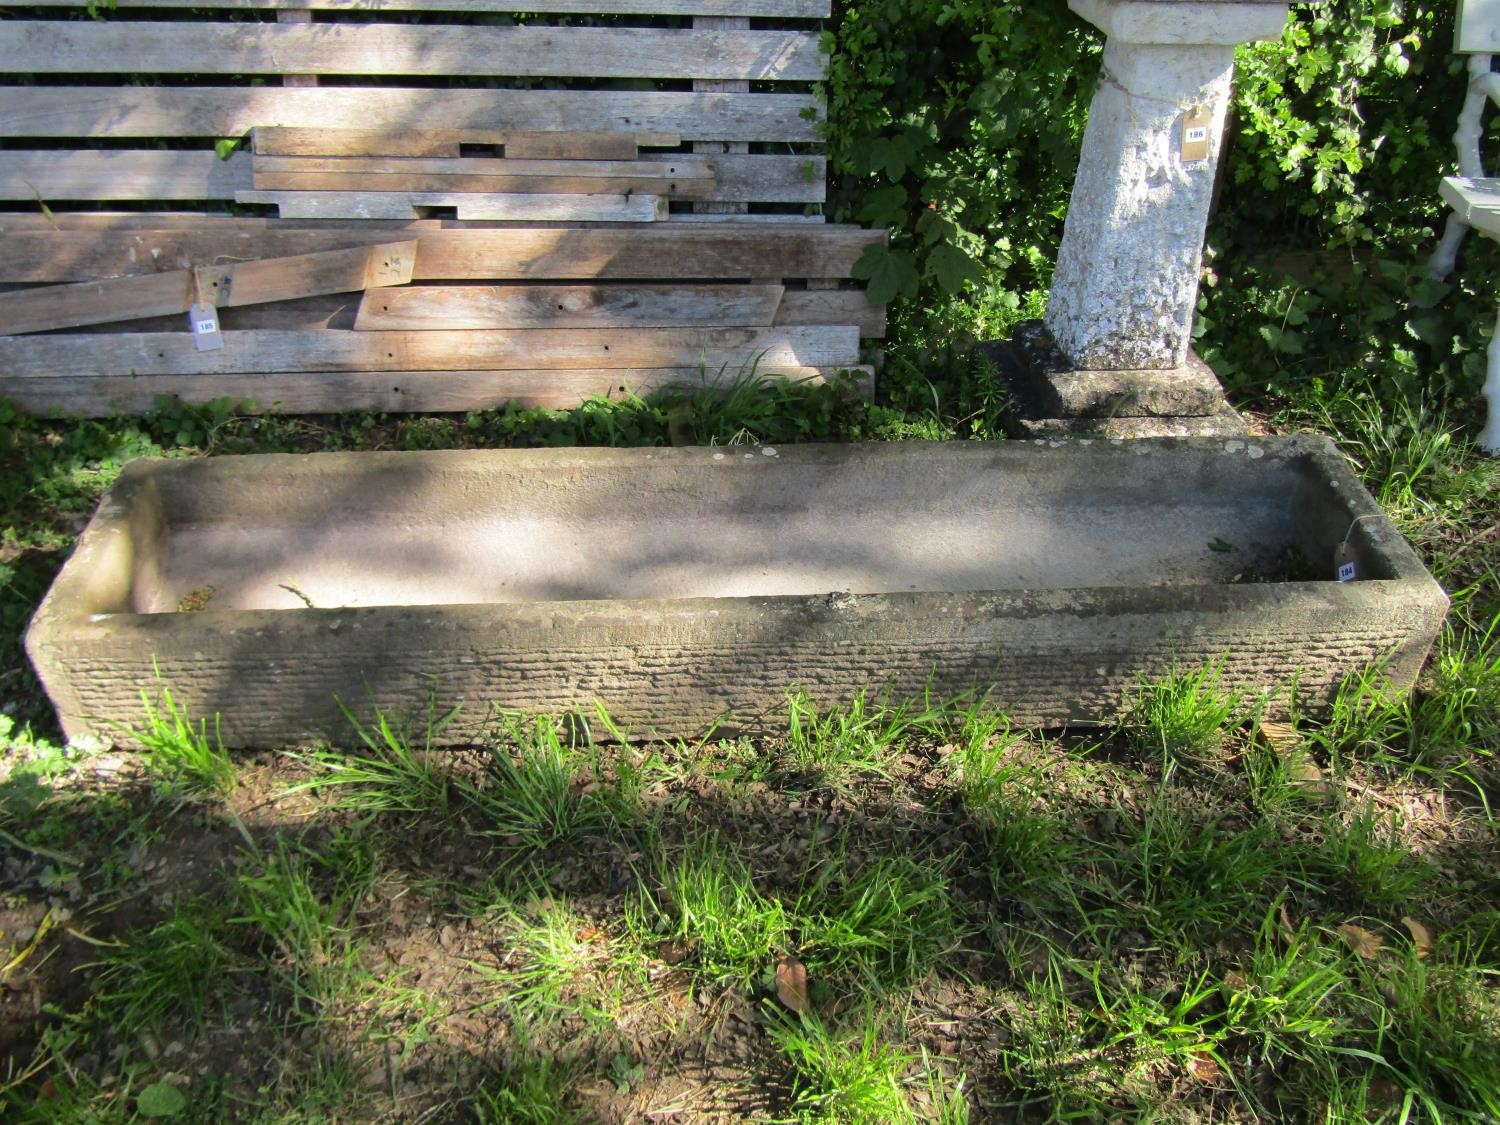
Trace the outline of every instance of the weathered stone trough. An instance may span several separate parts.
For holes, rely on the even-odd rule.
[[[603,705],[634,733],[697,733],[723,717],[742,727],[779,721],[790,684],[832,703],[863,687],[907,697],[979,690],[1027,724],[1110,718],[1142,678],[1223,658],[1225,681],[1260,692],[1289,685],[1314,705],[1348,672],[1382,662],[1395,690],[1408,688],[1445,612],[1447,599],[1326,439],[1273,439],[373,453],[134,461],[109,492],[33,621],[26,646],[70,736],[139,720],[142,688],[155,693],[154,669],[196,718],[219,714],[227,745],[268,746],[350,734],[336,699],[367,715],[372,703],[399,717],[464,704],[443,740],[468,740],[492,721],[495,708],[550,712]],[[1335,581],[1335,550],[1347,534],[1359,577]]]

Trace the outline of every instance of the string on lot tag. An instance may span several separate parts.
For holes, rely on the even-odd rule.
[[[224,342],[220,327],[214,296],[217,287],[207,282],[201,269],[195,267],[192,272],[194,297],[188,313],[189,325],[196,350],[201,352],[223,348]]]
[[[1354,552],[1350,545],[1350,540],[1356,526],[1364,520],[1376,518],[1372,513],[1354,518],[1346,534],[1335,550],[1334,562],[1338,579],[1341,583],[1353,582],[1358,576]]]

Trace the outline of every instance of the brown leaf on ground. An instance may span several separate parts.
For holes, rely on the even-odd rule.
[[[1362,958],[1369,960],[1376,957],[1383,944],[1383,938],[1353,923],[1343,923],[1338,928],[1339,934],[1352,951]]]
[[[1228,970],[1224,975],[1224,983],[1227,987],[1236,992],[1244,991],[1248,986],[1248,982],[1244,973],[1238,970]]]
[[[1411,935],[1417,958],[1423,960],[1427,959],[1431,954],[1434,942],[1433,936],[1430,929],[1424,924],[1409,916],[1402,916],[1401,921]]]
[[[697,940],[690,940],[668,939],[660,944],[657,949],[657,955],[664,962],[669,965],[679,964],[691,958],[697,949],[698,944]]]
[[[1262,719],[1257,724],[1259,734],[1272,749],[1282,752],[1295,748],[1299,741],[1295,726],[1290,722]]]
[[[1325,801],[1332,797],[1333,790],[1320,767],[1309,757],[1301,756],[1288,762],[1288,775],[1293,786],[1309,796]]]
[[[1198,1081],[1208,1085],[1216,1084],[1222,1077],[1221,1069],[1217,1061],[1206,1052],[1201,1052],[1187,1058],[1186,1067],[1190,1075]]]
[[[788,1008],[799,1013],[806,1012],[810,1006],[808,991],[808,976],[806,968],[799,960],[788,956],[778,960],[776,964],[776,986],[778,998]]]
[[[1297,928],[1292,923],[1286,903],[1283,901],[1278,908],[1278,922],[1281,935],[1289,945],[1297,939]]]

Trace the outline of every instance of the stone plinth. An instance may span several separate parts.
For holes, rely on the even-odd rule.
[[[1187,358],[1203,246],[1237,43],[1277,36],[1286,20],[1288,5],[1237,0],[1070,0],[1070,6],[1107,33],[1099,87],[1093,100],[1045,321],[1076,369],[1137,369],[1182,367]],[[1205,131],[1188,139],[1188,126]]]
[[[1149,442],[1070,441],[608,450],[604,449],[278,455],[132,462],[107,495],[27,631],[27,650],[70,735],[121,736],[117,725],[142,721],[142,695],[166,685],[196,719],[218,716],[226,744],[252,748],[351,737],[338,701],[367,718],[375,705],[397,720],[463,704],[438,741],[476,740],[494,721],[495,709],[553,713],[603,705],[634,734],[697,735],[723,718],[743,727],[784,725],[787,688],[801,684],[820,706],[844,702],[862,688],[906,699],[977,692],[1028,725],[1113,718],[1145,678],[1223,660],[1226,683],[1252,692],[1283,692],[1295,681],[1303,705],[1314,709],[1344,676],[1380,662],[1397,691],[1410,685],[1445,612],[1446,598],[1331,444],[1321,437]],[[1349,532],[1360,580],[1336,582],[1333,552]]]

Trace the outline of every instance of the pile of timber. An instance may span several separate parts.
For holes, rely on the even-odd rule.
[[[818,151],[818,20],[828,15],[828,0],[381,0],[221,0],[216,8],[180,0],[119,0],[96,20],[76,19],[85,0],[42,0],[0,23],[0,263],[0,395],[31,411],[96,415],[151,410],[163,395],[193,403],[228,397],[253,408],[297,412],[352,410],[453,411],[517,405],[570,406],[591,395],[645,394],[666,385],[715,385],[747,376],[820,380],[850,368],[869,387],[868,342],[884,335],[884,315],[850,278],[855,261],[885,234],[824,223],[825,163]],[[568,26],[587,12],[612,17],[607,26]],[[522,11],[528,26],[497,26],[495,14]]]

